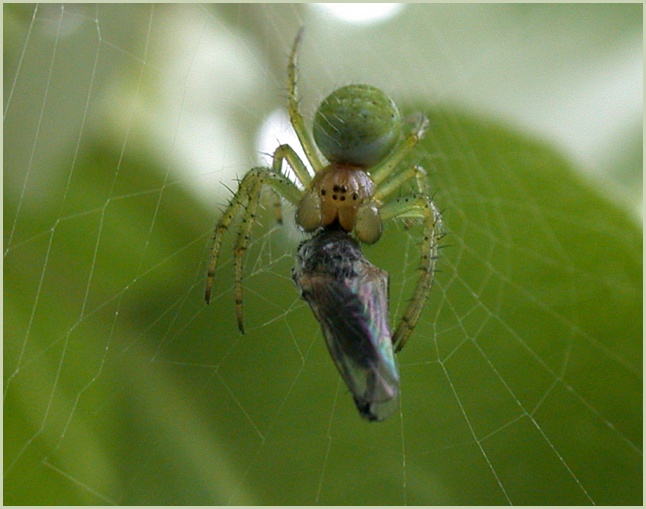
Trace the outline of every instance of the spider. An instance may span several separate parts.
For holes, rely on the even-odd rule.
[[[431,287],[438,245],[441,235],[441,215],[430,197],[424,169],[419,166],[406,166],[402,164],[405,158],[424,136],[428,126],[428,117],[418,113],[411,122],[403,120],[395,104],[384,92],[370,85],[354,84],[338,88],[322,101],[315,114],[311,136],[300,113],[297,92],[297,54],[303,32],[302,28],[295,38],[288,62],[289,117],[306,157],[314,171],[313,176],[292,147],[286,144],[281,145],[274,151],[271,168],[254,166],[242,179],[237,190],[214,229],[214,237],[207,277],[205,300],[209,303],[223,236],[236,216],[241,215],[241,222],[234,249],[234,294],[238,327],[244,334],[242,274],[244,253],[247,249],[262,190],[267,185],[276,196],[277,219],[281,220],[279,196],[296,206],[296,223],[304,232],[313,233],[330,227],[352,232],[361,243],[370,244],[377,242],[382,234],[384,221],[401,217],[408,222],[421,218],[423,226],[418,280],[412,297],[392,337],[395,353],[403,348],[417,323]],[[396,193],[407,182],[414,182],[416,193],[400,196]],[[284,160],[291,167],[302,189],[287,177],[283,169]],[[324,165],[317,152],[317,148],[329,163]]]

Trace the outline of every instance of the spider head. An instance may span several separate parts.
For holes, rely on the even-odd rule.
[[[342,87],[331,93],[320,105],[315,115],[313,126],[313,134],[315,141],[321,152],[330,162],[337,162],[366,167],[372,166],[388,155],[399,139],[401,130],[400,114],[394,102],[382,91],[369,85],[355,84]]]

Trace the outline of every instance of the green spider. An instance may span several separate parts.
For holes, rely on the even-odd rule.
[[[353,233],[362,243],[373,244],[382,236],[382,222],[392,218],[421,219],[423,224],[419,277],[412,297],[392,338],[396,353],[403,348],[416,324],[431,288],[438,244],[442,234],[441,215],[430,197],[424,169],[418,166],[405,167],[401,163],[424,135],[428,126],[428,119],[419,113],[412,124],[403,121],[394,102],[380,90],[372,86],[359,84],[345,86],[334,91],[320,104],[313,122],[313,139],[307,131],[297,98],[297,52],[303,34],[300,30],[294,42],[288,65],[289,111],[290,121],[306,156],[314,172],[313,176],[291,146],[281,144],[274,152],[271,168],[253,167],[241,181],[238,189],[214,229],[214,239],[207,275],[205,301],[209,303],[222,240],[233,219],[241,213],[242,221],[234,248],[235,298],[238,327],[244,334],[242,287],[243,257],[248,245],[262,189],[268,185],[277,196],[277,216],[280,220],[280,196],[296,206],[296,224],[307,233],[327,228],[337,228]],[[303,191],[285,175],[282,162],[287,161],[302,186]],[[413,181],[418,192],[404,196],[396,192],[406,183]],[[325,165],[319,158],[316,147],[329,163]]]

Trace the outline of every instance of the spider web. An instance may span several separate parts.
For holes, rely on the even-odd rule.
[[[550,32],[551,46],[518,45],[529,27],[541,26],[553,11],[474,6],[410,6],[389,24],[340,30],[338,23],[310,6],[5,5],[4,200],[5,341],[4,346],[4,502],[14,504],[640,504],[642,496],[641,236],[625,205],[614,205],[549,149],[460,110],[489,110],[523,125],[522,115],[498,109],[502,95],[509,104],[523,104],[524,94],[513,95],[514,79],[492,95],[484,67],[521,67],[527,58],[544,60],[573,41]],[[427,171],[448,231],[430,300],[408,345],[399,356],[402,399],[400,412],[379,425],[362,422],[328,355],[316,321],[289,277],[296,247],[304,237],[293,224],[293,208],[284,206],[284,225],[276,225],[270,203],[263,204],[245,262],[246,335],[237,332],[232,294],[234,229],[225,239],[211,306],[204,305],[203,293],[212,226],[241,176],[258,161],[256,139],[262,121],[286,104],[286,60],[293,36],[305,24],[299,83],[306,120],[311,118],[316,102],[336,86],[363,80],[386,89],[403,104],[432,100],[432,133],[417,157]],[[421,230],[393,221],[378,244],[364,249],[368,259],[391,274],[392,323],[400,316],[415,283]],[[629,21],[642,6],[577,6],[558,11],[564,34],[580,29],[596,35],[590,53],[624,33],[618,52],[642,36]],[[497,45],[464,35],[484,23],[496,37],[507,28],[500,15],[521,17],[525,24]],[[562,93],[533,107],[557,106],[573,85],[564,78],[547,82]],[[611,198],[630,196],[631,178],[620,177]],[[589,155],[590,145],[578,140],[569,156]],[[620,60],[608,51],[593,61]],[[387,27],[377,39],[361,38]],[[528,129],[544,132],[540,119]]]

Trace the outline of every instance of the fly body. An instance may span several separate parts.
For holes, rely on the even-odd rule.
[[[327,228],[322,230],[299,246],[292,275],[303,299],[307,301],[321,326],[322,332],[334,362],[351,393],[361,416],[371,421],[382,421],[397,409],[399,397],[399,373],[395,362],[388,313],[388,294],[389,274],[365,259],[357,242],[344,230]]]

